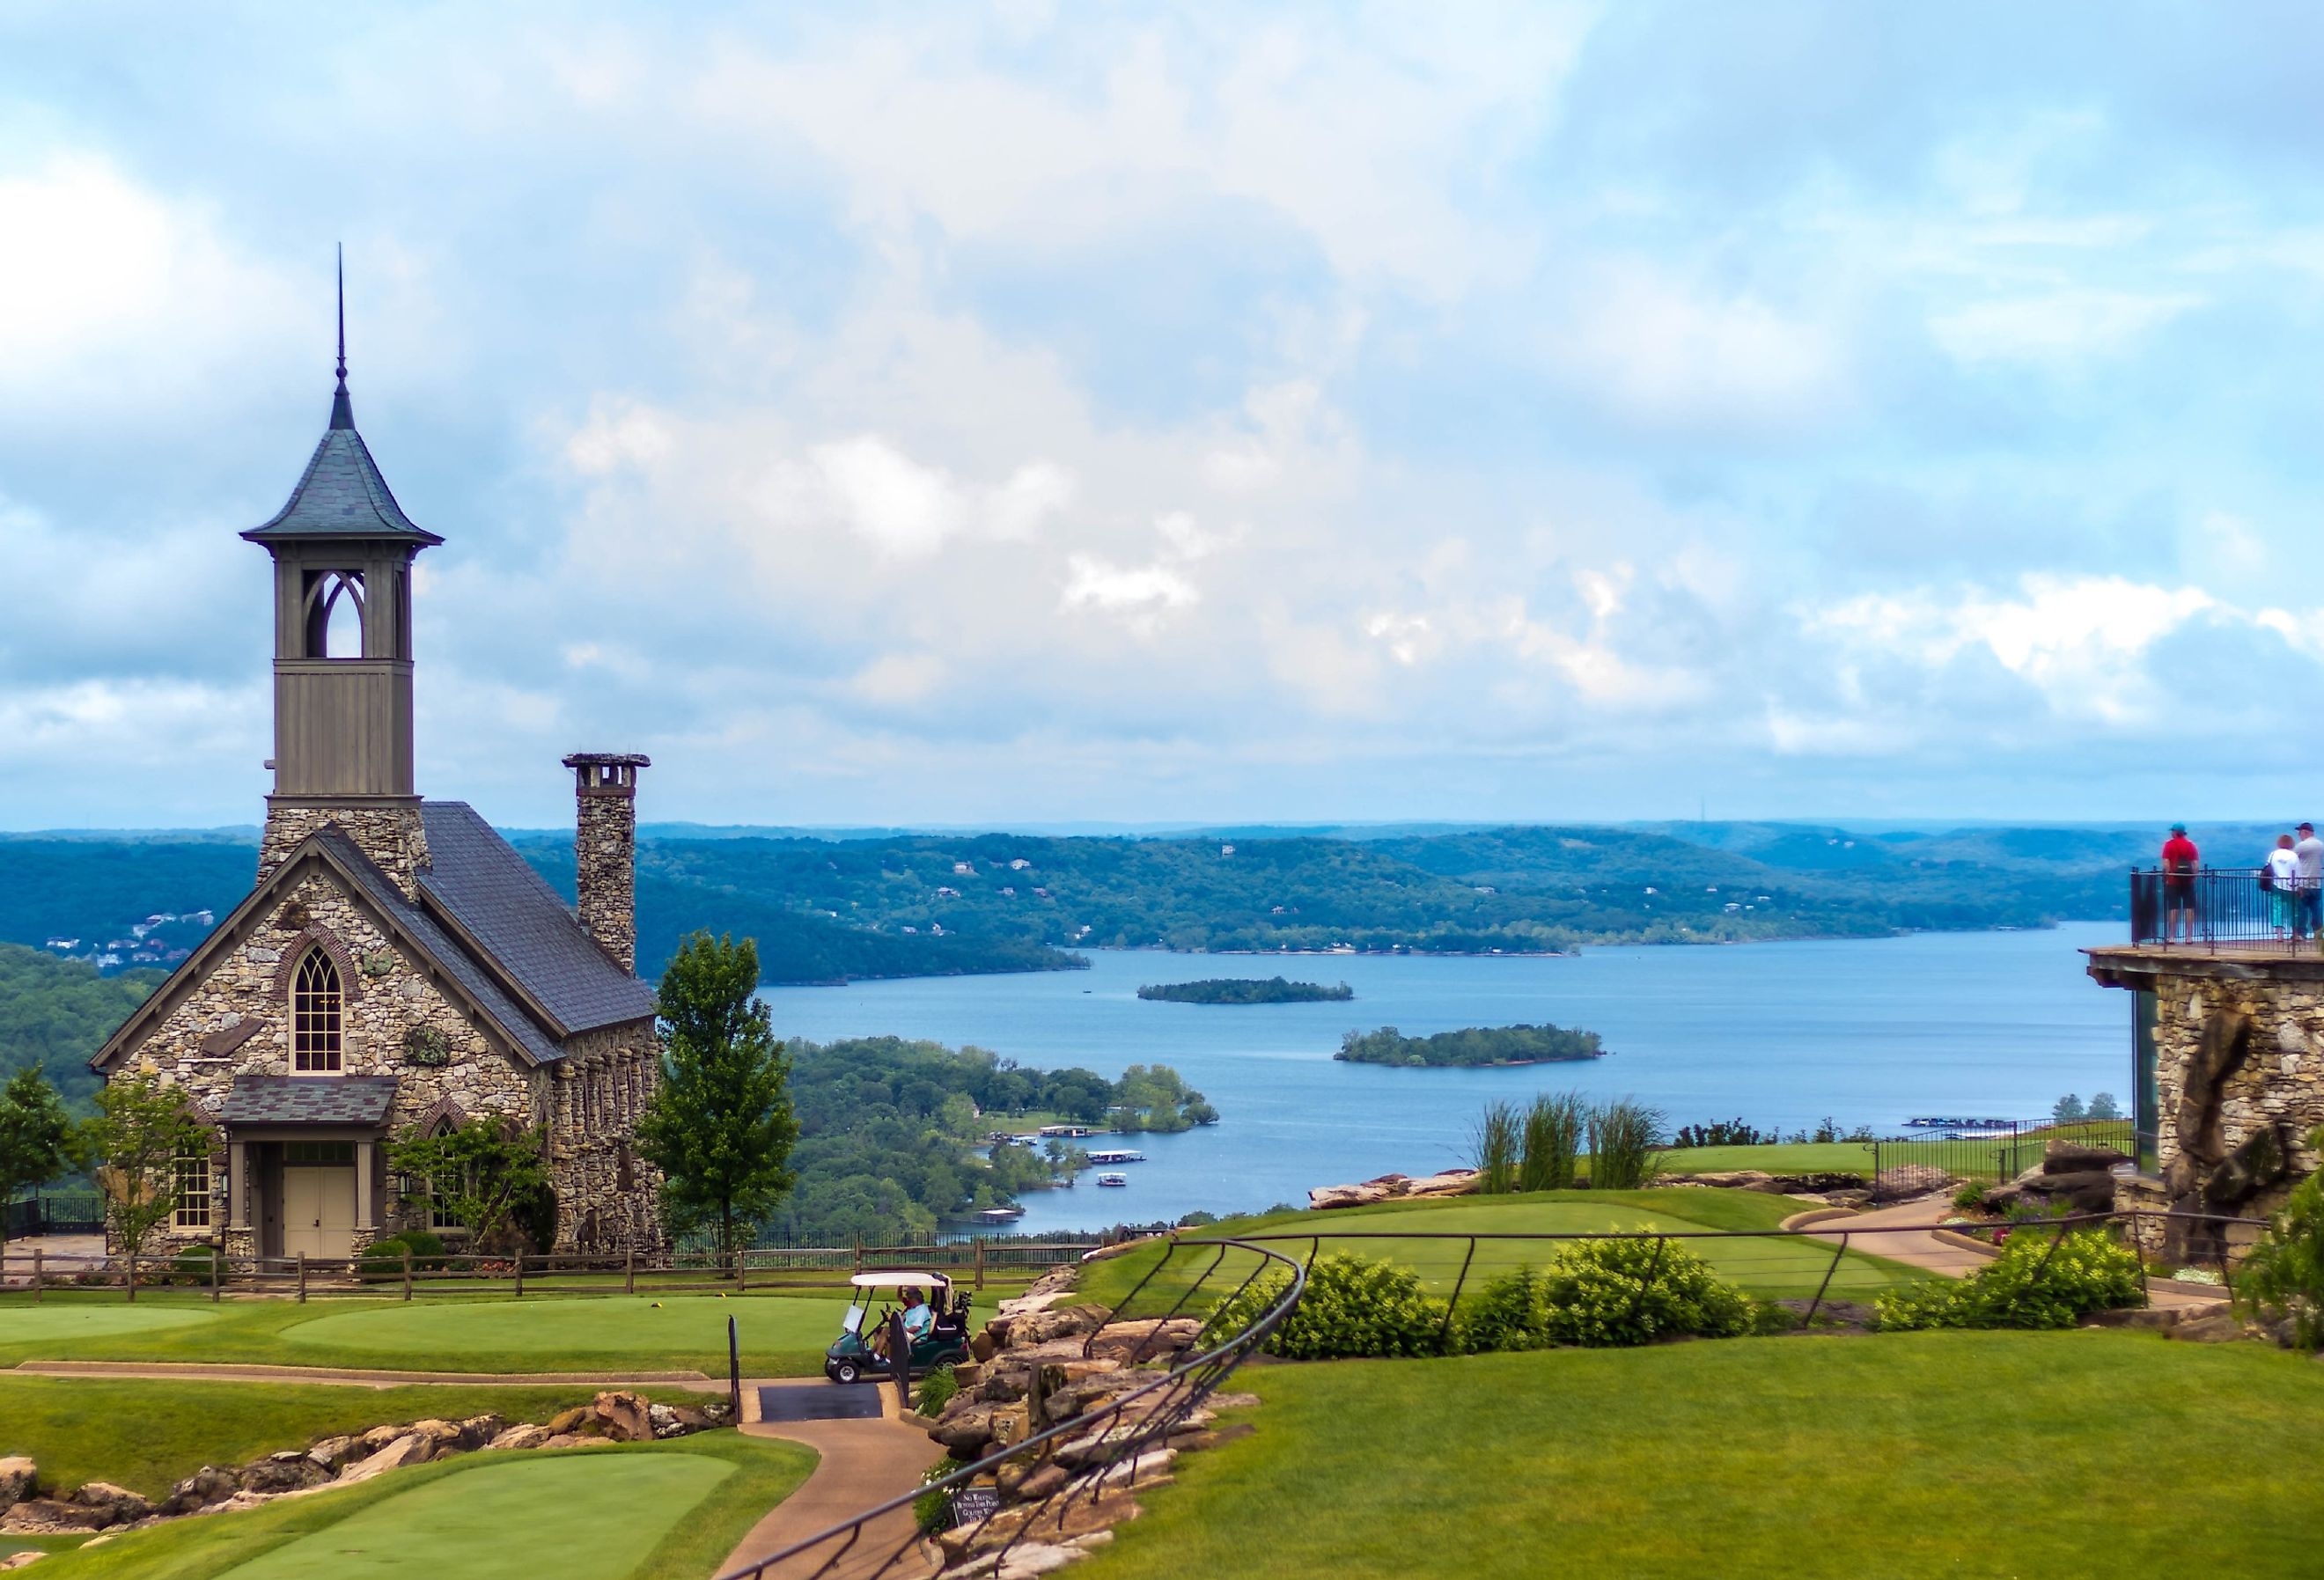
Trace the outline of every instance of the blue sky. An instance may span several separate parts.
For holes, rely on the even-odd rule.
[[[2324,15],[2312,7],[2156,5],[1056,6],[8,6],[0,32],[0,827],[254,822],[268,751],[264,559],[234,536],[281,504],[327,412],[333,243],[346,243],[357,420],[410,515],[448,541],[423,557],[419,613],[421,789],[530,826],[564,818],[567,749],[647,750],[647,817],[783,823],[1670,817],[2312,817],[2324,793],[2324,607],[2314,521],[2324,327]]]

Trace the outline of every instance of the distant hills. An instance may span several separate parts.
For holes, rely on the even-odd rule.
[[[785,983],[1073,967],[1074,947],[1156,946],[1213,951],[1330,950],[1545,951],[1606,942],[1702,942],[2012,927],[2124,915],[2124,871],[2153,856],[2160,830],[2116,826],[1868,829],[1794,823],[1727,821],[1627,826],[1387,826],[1145,836],[874,833],[862,836],[648,826],[639,845],[640,966],[650,978],[686,933],[699,928],[758,937],[769,980]],[[40,947],[51,938],[109,939],[152,914],[225,913],[246,892],[256,864],[254,838],[223,833],[0,836],[0,939]],[[2256,825],[2211,825],[2194,830],[2208,855],[2230,865],[2256,863],[2277,830]],[[513,836],[526,857],[569,896],[574,874],[569,835],[542,831]]]

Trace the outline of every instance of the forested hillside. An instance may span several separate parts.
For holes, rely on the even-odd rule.
[[[800,982],[1073,967],[1074,947],[1160,946],[1212,952],[1354,948],[1469,952],[1565,950],[1595,942],[1702,942],[2035,925],[2123,914],[2125,868],[2153,857],[2154,830],[1981,827],[1868,833],[1795,824],[1727,822],[1630,827],[1337,829],[1327,833],[1155,837],[900,834],[843,840],[726,830],[642,837],[639,852],[640,970],[652,979],[683,936],[696,929],[757,937],[770,982]],[[37,946],[51,935],[103,940],[155,912],[227,910],[246,892],[255,858],[251,845],[217,838],[0,838],[0,938]],[[2209,826],[2195,829],[2209,858],[2231,867],[2255,864],[2274,833],[2255,826]],[[569,836],[521,834],[518,847],[569,897],[574,872]]]
[[[87,1067],[87,1059],[162,979],[159,971],[135,971],[103,977],[88,964],[57,959],[38,949],[0,943],[0,1082],[28,1065],[42,1064],[52,1083],[76,1108],[86,1112],[98,1082]]]

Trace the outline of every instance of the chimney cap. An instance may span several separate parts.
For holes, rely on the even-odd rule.
[[[563,764],[569,768],[612,766],[647,767],[651,765],[650,757],[643,753],[574,753],[563,758]]]

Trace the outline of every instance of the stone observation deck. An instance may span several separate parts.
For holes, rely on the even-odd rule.
[[[2186,1215],[2190,1227],[2161,1252],[2202,1261],[2249,1235],[2249,1224],[2279,1206],[2293,1182],[2319,1166],[2307,1138],[2324,1120],[2324,949],[2319,949],[2312,891],[2277,889],[2246,870],[2130,874],[2130,940],[2086,950],[2088,973],[2100,984],[2131,991],[2135,1116],[2142,1170],[2117,1193],[2116,1206],[2163,1207]]]

